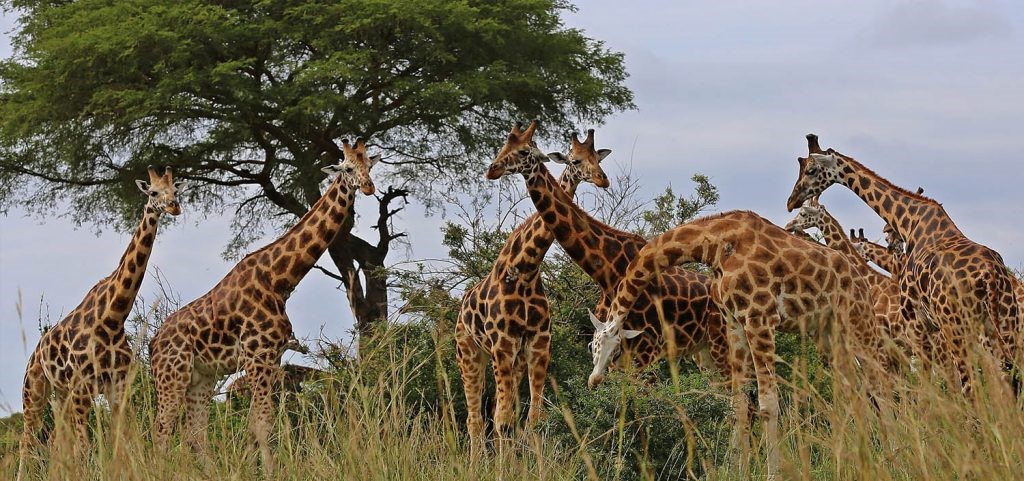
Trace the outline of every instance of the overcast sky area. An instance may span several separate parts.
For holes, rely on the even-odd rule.
[[[643,183],[642,195],[650,198],[670,184],[679,192],[690,192],[692,173],[706,173],[719,188],[722,200],[715,210],[750,209],[781,225],[793,217],[784,206],[797,174],[796,157],[806,153],[805,133],[819,133],[822,145],[850,155],[898,185],[911,189],[921,186],[944,207],[966,235],[1000,252],[1011,267],[1024,267],[1024,225],[1020,224],[1024,193],[1024,3],[1013,1],[726,1],[665,1],[579,1],[578,12],[565,15],[566,23],[624,53],[638,110],[617,114],[597,129],[597,146],[614,150],[604,164],[610,173],[629,169]],[[29,218],[14,208],[2,220],[0,231],[0,416],[20,409],[21,382],[27,358],[38,339],[38,319],[56,322],[77,305],[94,284],[113,270],[131,234],[78,226],[61,218]],[[229,217],[199,218],[184,204],[182,216],[159,232],[141,297],[156,298],[154,273],[157,268],[185,303],[207,292],[235,264],[219,257],[229,237]],[[348,339],[353,319],[337,283],[313,271],[287,303],[297,336]],[[395,223],[410,234],[411,248],[394,250],[390,261],[445,256],[438,228],[444,218],[424,215],[422,209],[412,204]],[[864,227],[872,238],[881,238],[882,221],[846,188],[832,186],[821,200],[845,227]],[[9,37],[16,21],[9,12],[0,17],[0,58],[11,56]],[[284,361],[301,362],[295,353],[287,353]],[[481,176],[490,159],[480,159]],[[359,209],[375,206],[358,200]],[[15,308],[21,296],[21,319]]]

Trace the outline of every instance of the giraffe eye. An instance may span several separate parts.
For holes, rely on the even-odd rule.
[[[808,175],[815,175],[817,171],[817,168],[815,167],[808,167],[805,173]]]
[[[150,191],[149,194],[150,197],[155,197],[159,194],[158,193],[154,191]]]
[[[592,341],[588,343],[588,349],[592,354],[594,351],[594,342]]]

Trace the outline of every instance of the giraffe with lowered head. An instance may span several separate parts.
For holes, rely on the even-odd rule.
[[[24,425],[20,445],[19,481],[25,477],[28,459],[38,442],[37,435],[42,425],[43,415],[52,395],[57,397],[56,407],[67,416],[78,437],[78,449],[88,446],[87,420],[90,407],[97,396],[103,394],[113,411],[122,400],[126,379],[133,357],[124,326],[144,277],[157,232],[160,217],[164,214],[176,216],[181,213],[177,195],[183,184],[174,181],[170,167],[161,174],[149,166],[148,171],[149,181],[137,180],[137,187],[148,196],[142,219],[114,272],[94,286],[79,305],[63,319],[44,333],[29,360],[25,375],[23,393]]]
[[[702,262],[716,272],[711,287],[712,295],[725,316],[729,342],[732,379],[732,400],[736,414],[746,412],[747,397],[743,392],[749,364],[754,366],[760,412],[763,416],[768,478],[775,479],[779,472],[778,435],[779,402],[776,377],[775,331],[779,329],[813,334],[822,355],[834,366],[850,366],[853,356],[873,376],[880,367],[878,358],[884,339],[875,317],[869,297],[870,289],[855,265],[845,254],[793,235],[756,214],[746,211],[732,211],[698,219],[670,230],[650,241],[633,260],[619,284],[603,328],[593,333],[594,369],[590,381],[602,376],[608,360],[618,348],[623,324],[636,300],[660,271],[688,262]],[[737,415],[733,442],[741,452],[741,475],[746,474],[748,428],[746,416]]]
[[[638,299],[626,320],[619,339],[637,371],[642,370],[665,355],[672,357],[679,355],[710,357],[713,365],[723,374],[729,374],[728,347],[720,313],[709,293],[710,279],[705,275],[681,268],[672,267],[664,271]],[[559,152],[548,156],[517,144],[507,150],[515,154],[497,158],[488,169],[487,178],[494,179],[513,174],[523,174],[531,198],[544,224],[564,250],[597,284],[603,294],[595,312],[601,316],[614,295],[616,286],[630,262],[647,242],[643,237],[613,228],[588,215],[559,184],[543,162],[552,159],[559,160]],[[587,143],[593,145],[594,130],[587,131]],[[603,326],[591,315],[595,330]],[[607,361],[614,363],[620,360],[616,358]]]
[[[334,178],[322,196],[292,228],[275,241],[245,257],[209,292],[170,315],[157,331],[150,344],[153,374],[157,393],[157,412],[154,429],[154,443],[161,448],[166,447],[170,433],[177,423],[180,407],[185,404],[186,420],[185,441],[201,455],[206,455],[208,415],[214,388],[221,377],[243,370],[251,395],[248,427],[260,451],[265,473],[273,473],[274,466],[268,441],[272,425],[273,405],[272,395],[281,378],[280,362],[283,352],[294,339],[292,327],[285,310],[286,299],[324,252],[342,227],[351,217],[357,189],[366,195],[373,195],[375,188],[368,171],[380,158],[367,155],[364,139],[358,138],[354,144],[342,139],[343,159],[322,169]]]
[[[1021,312],[1013,291],[1012,277],[999,254],[987,247],[972,241],[962,233],[940,204],[932,199],[898,187],[852,158],[831,149],[824,151],[819,147],[817,135],[808,134],[808,156],[799,158],[799,175],[787,203],[788,210],[796,209],[807,199],[818,196],[832,184],[842,184],[851,190],[879,215],[905,243],[906,255],[899,280],[903,315],[910,322],[920,322],[929,329],[933,345],[941,341],[948,344],[942,351],[949,352],[948,359],[935,359],[957,374],[963,390],[970,391],[974,369],[969,364],[969,354],[978,339],[1007,370],[1014,366],[1021,323]]]
[[[482,391],[485,385],[485,369],[488,358],[492,361],[497,391],[495,413],[495,432],[504,438],[512,424],[515,403],[522,374],[526,371],[530,389],[529,424],[533,425],[541,417],[545,377],[550,359],[550,310],[541,280],[540,265],[553,241],[553,234],[545,227],[540,215],[534,213],[510,234],[488,275],[464,294],[456,328],[457,360],[463,380],[468,412],[467,425],[473,453],[479,453],[483,445],[484,423],[481,412]],[[560,188],[572,196],[580,182],[591,182],[602,188],[609,186],[609,182],[599,163],[611,152],[607,149],[594,150],[592,134],[582,143],[573,132],[569,154],[551,155],[555,160],[567,165],[559,180]],[[518,151],[526,149],[532,151],[537,148],[532,139],[537,124],[532,124],[524,131],[518,123],[512,130],[497,158],[513,157],[505,164],[507,169],[514,169]]]

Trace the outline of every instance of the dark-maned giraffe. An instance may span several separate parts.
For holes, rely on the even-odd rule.
[[[368,170],[380,158],[367,156],[364,141],[360,138],[353,144],[342,140],[343,159],[321,170],[336,177],[322,196],[294,226],[277,240],[246,256],[209,292],[173,313],[158,329],[150,344],[153,374],[157,393],[157,412],[154,429],[154,442],[160,448],[165,448],[170,434],[176,424],[182,404],[186,405],[186,442],[201,455],[206,454],[209,408],[215,385],[222,377],[243,370],[252,394],[248,425],[260,451],[265,471],[272,474],[274,467],[268,440],[272,426],[273,404],[272,393],[281,376],[280,362],[283,352],[293,338],[292,327],[285,310],[286,301],[296,286],[325,251],[343,225],[351,217],[357,187],[367,196],[375,192]]]
[[[809,199],[802,206],[795,217],[786,225],[785,229],[804,231],[817,228],[823,235],[826,245],[849,256],[870,287],[874,310],[879,321],[885,323],[885,331],[899,346],[903,351],[903,357],[893,353],[893,359],[904,357],[904,364],[908,363],[911,355],[919,354],[920,341],[916,336],[921,335],[921,330],[906,325],[901,310],[899,295],[899,288],[897,279],[886,276],[871,268],[865,259],[847,236],[842,226],[816,199]]]
[[[949,344],[949,359],[932,358],[955,371],[964,390],[969,391],[974,375],[967,356],[978,339],[1007,369],[1014,365],[1022,315],[1013,291],[1012,277],[999,254],[965,237],[938,202],[896,186],[850,157],[832,150],[822,151],[816,136],[810,133],[807,137],[809,156],[799,158],[799,175],[787,204],[790,210],[797,208],[808,198],[816,197],[833,184],[842,184],[849,188],[880,216],[905,243],[906,256],[900,279],[901,300],[905,317],[911,322],[921,322],[931,333],[940,332],[942,341]],[[937,337],[932,339],[933,346],[940,341]]]
[[[703,262],[716,272],[711,288],[712,295],[725,316],[729,339],[734,409],[736,413],[746,412],[747,397],[743,392],[751,357],[757,382],[758,403],[764,420],[768,479],[774,479],[779,471],[778,436],[779,403],[775,373],[775,330],[780,329],[811,334],[816,339],[819,351],[832,366],[850,366],[853,357],[871,374],[878,372],[884,336],[876,322],[870,299],[870,289],[855,265],[845,254],[793,235],[756,214],[746,211],[732,211],[695,220],[672,229],[650,241],[633,260],[620,283],[603,328],[594,334],[594,371],[590,378],[600,377],[606,368],[606,362],[619,347],[622,325],[635,302],[659,272],[687,262]],[[738,416],[733,441],[742,453],[740,472],[746,474],[748,428],[746,416]]]
[[[156,235],[160,217],[164,214],[179,215],[181,210],[176,196],[182,184],[174,182],[170,167],[160,174],[152,167],[148,167],[149,181],[137,180],[138,188],[148,196],[142,219],[114,272],[94,286],[79,305],[63,319],[43,334],[27,365],[23,391],[24,425],[20,448],[19,480],[25,477],[28,459],[37,443],[43,415],[53,393],[58,398],[55,407],[66,414],[78,437],[78,450],[88,446],[87,418],[92,401],[102,393],[114,412],[123,395],[126,379],[133,357],[124,326],[144,277]]]
[[[664,356],[695,356],[707,353],[721,373],[728,375],[728,346],[720,313],[709,294],[710,279],[706,276],[686,269],[673,267],[664,271],[638,299],[624,324],[623,345],[636,368],[640,371]],[[544,224],[568,255],[592,278],[602,291],[602,298],[595,310],[598,315],[603,315],[614,294],[616,286],[631,261],[647,242],[643,237],[613,228],[593,218],[575,204],[572,197],[563,190],[544,164],[549,159],[534,150],[513,150],[518,158],[508,157],[497,159],[488,170],[488,177],[493,179],[518,172],[523,174],[529,194]],[[517,166],[514,173],[505,167],[505,162],[515,162]],[[588,139],[592,139],[592,131],[588,131]],[[595,329],[601,327],[595,322]]]
[[[473,453],[480,453],[483,446],[484,422],[481,411],[482,392],[485,385],[485,370],[488,358],[492,361],[496,384],[495,431],[500,436],[508,437],[506,431],[512,424],[518,388],[525,369],[530,387],[529,425],[533,425],[541,417],[545,377],[550,359],[550,310],[541,279],[541,263],[553,241],[553,235],[544,225],[539,214],[533,214],[512,232],[499,253],[489,274],[464,293],[456,328],[457,359],[463,381],[468,410],[467,425]],[[610,182],[598,163],[612,151],[606,149],[594,150],[592,131],[582,143],[573,132],[569,154],[552,154],[552,159],[567,165],[559,180],[560,187],[572,196],[580,182],[588,181],[605,188]],[[518,171],[519,151],[538,149],[532,139],[537,124],[532,124],[523,132],[520,125],[514,126],[498,156],[507,159],[504,163],[506,171]]]

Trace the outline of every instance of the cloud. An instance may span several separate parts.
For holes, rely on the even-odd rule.
[[[965,44],[988,38],[1004,37],[1012,31],[1011,25],[1002,14],[994,9],[994,5],[987,2],[968,5],[958,5],[942,0],[918,0],[899,4],[879,15],[864,33],[863,39],[871,46],[893,48],[928,47]]]

